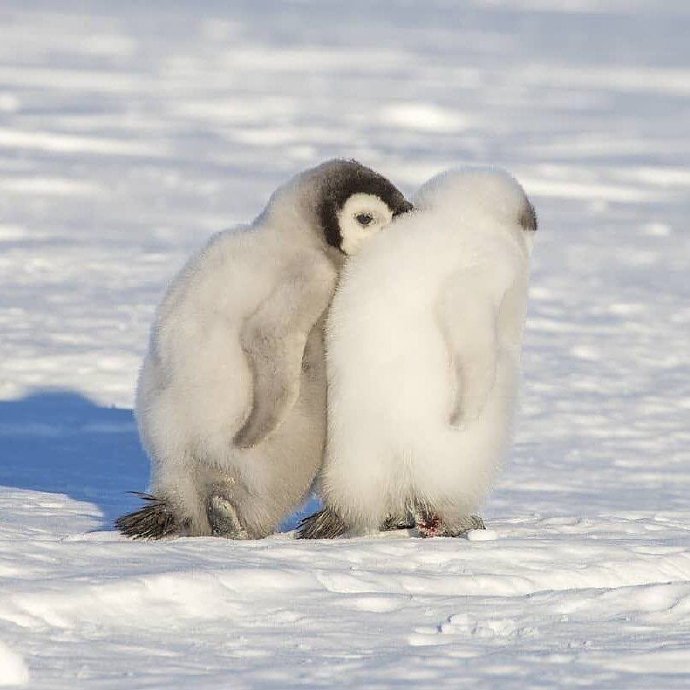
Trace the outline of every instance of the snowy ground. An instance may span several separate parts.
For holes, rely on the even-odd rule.
[[[690,227],[690,10],[685,0],[534,0],[338,2],[42,2],[3,0],[0,17],[0,683],[54,690],[65,688],[466,688],[687,688],[690,683]],[[135,505],[125,490],[145,488],[147,468],[131,418],[133,388],[152,313],[166,280],[213,231],[254,216],[277,184],[298,169],[333,155],[353,156],[387,174],[408,192],[436,171],[460,162],[500,163],[515,172],[535,201],[540,218],[526,347],[523,410],[511,460],[484,513],[490,528],[482,540],[426,540],[401,535],[330,543],[297,543],[287,534],[252,544],[203,539],[153,543],[127,543],[109,530],[113,517]]]

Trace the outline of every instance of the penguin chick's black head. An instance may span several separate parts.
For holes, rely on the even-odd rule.
[[[317,213],[327,243],[347,254],[352,253],[359,243],[353,236],[347,237],[348,232],[365,234],[367,230],[375,231],[383,221],[389,222],[391,217],[410,211],[413,207],[396,187],[386,178],[354,160],[335,160],[326,169],[320,192]],[[348,202],[356,195],[364,195],[356,198],[356,203],[350,203],[347,212],[348,218],[343,218],[343,212]],[[390,218],[383,219],[377,211],[384,204]]]

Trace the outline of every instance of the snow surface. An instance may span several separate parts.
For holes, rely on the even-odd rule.
[[[41,688],[474,688],[687,688],[690,683],[690,272],[690,10],[685,0],[520,0],[337,2],[62,2],[3,0],[0,14],[0,684]],[[252,218],[275,187],[294,171],[335,155],[355,156],[412,191],[430,175],[458,163],[497,163],[513,171],[534,200],[540,217],[526,341],[523,406],[512,458],[484,511],[489,530],[464,540],[420,540],[407,535],[302,544],[286,533],[258,543],[187,538],[163,543],[128,543],[110,530],[112,519],[137,503],[126,491],[145,488],[148,469],[130,416],[134,384],[155,305],[167,280],[212,231]]]

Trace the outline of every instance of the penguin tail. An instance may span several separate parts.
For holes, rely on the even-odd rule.
[[[144,492],[129,492],[144,500],[147,504],[138,510],[120,517],[115,522],[115,526],[119,532],[128,537],[135,539],[159,539],[180,534],[179,526],[171,507],[165,499]]]
[[[297,539],[332,539],[344,535],[349,529],[347,525],[334,511],[329,508],[324,509],[302,520],[297,529]]]

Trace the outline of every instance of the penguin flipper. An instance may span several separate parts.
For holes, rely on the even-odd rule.
[[[302,344],[299,337],[293,337],[282,341],[272,334],[258,333],[251,338],[249,347],[245,348],[252,372],[253,380],[253,402],[251,411],[245,422],[234,438],[234,444],[241,448],[249,448],[255,446],[269,434],[276,429],[295,403],[299,395],[299,389],[302,355],[306,341]]]
[[[280,425],[299,397],[303,355],[309,333],[328,306],[334,282],[332,269],[325,270],[307,259],[291,266],[270,296],[245,323],[240,336],[241,345],[249,363],[253,379],[253,399],[252,408],[242,427],[235,435],[234,442],[237,447],[248,448],[255,446]]]
[[[478,418],[495,383],[497,362],[496,351],[496,313],[491,297],[471,275],[455,276],[448,284],[441,303],[440,316],[440,325],[445,338],[451,364],[455,395],[449,421],[452,426],[459,427],[465,420]]]

